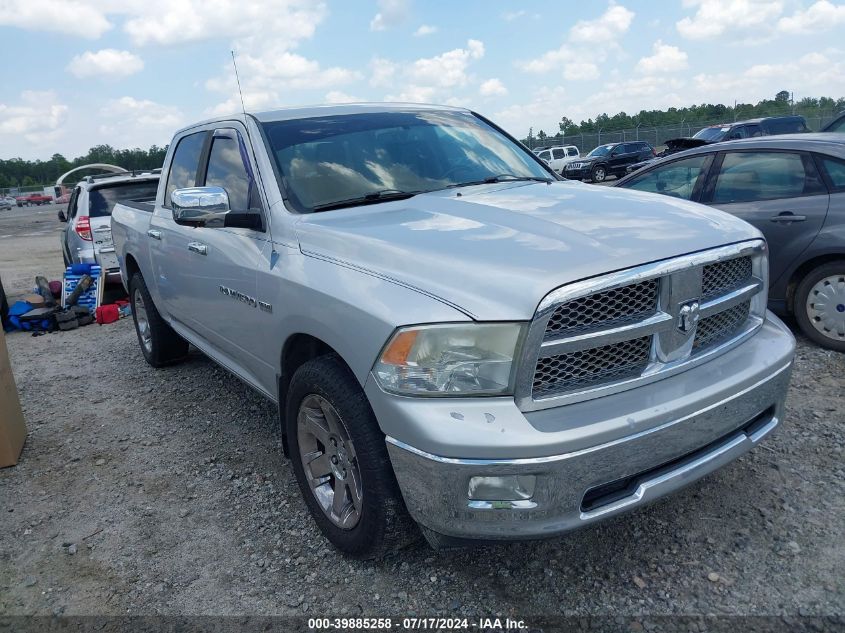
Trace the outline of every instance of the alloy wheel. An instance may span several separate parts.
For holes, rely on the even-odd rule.
[[[298,443],[300,458],[309,487],[318,504],[326,516],[334,525],[347,530],[355,527],[360,520],[362,511],[362,487],[360,470],[353,443],[343,421],[334,407],[324,398],[315,394],[305,396],[300,405],[297,420]]]
[[[133,295],[134,313],[137,331],[142,345],[148,354],[152,352],[152,336],[146,308],[142,294],[140,289],[136,288]]]

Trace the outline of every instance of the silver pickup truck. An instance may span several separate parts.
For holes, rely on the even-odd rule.
[[[343,552],[362,559],[381,556],[422,532],[434,547],[552,536],[643,505],[724,466],[762,441],[781,423],[795,344],[787,328],[766,310],[768,253],[758,230],[727,214],[679,199],[560,180],[542,161],[491,122],[470,110],[431,106],[371,104],[288,109],[216,119],[180,130],[169,147],[155,203],[127,202],[116,205],[111,221],[122,277],[130,295],[140,347],[149,364],[159,367],[185,358],[190,343],[278,405],[284,444],[312,517],[328,539]]]

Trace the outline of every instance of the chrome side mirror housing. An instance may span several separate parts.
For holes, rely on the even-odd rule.
[[[221,227],[225,225],[226,216],[231,212],[227,191],[221,187],[211,186],[193,187],[174,190],[171,194],[171,204],[174,221],[179,224],[196,226]]]

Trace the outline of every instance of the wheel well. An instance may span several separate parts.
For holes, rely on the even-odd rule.
[[[125,265],[127,280],[127,284],[132,277],[135,273],[140,271],[140,268],[137,263],[135,259],[131,254],[127,254],[125,258]]]
[[[332,347],[316,337],[302,333],[291,335],[283,346],[281,358],[278,392],[279,417],[282,431],[284,454],[288,455],[287,441],[284,432],[284,416],[287,391],[293,375],[297,369],[310,360],[324,355],[335,354],[342,359]]]
[[[793,312],[795,291],[803,278],[814,269],[825,264],[845,259],[845,253],[834,253],[816,257],[801,264],[792,274],[786,290],[786,298],[787,308],[790,313]]]

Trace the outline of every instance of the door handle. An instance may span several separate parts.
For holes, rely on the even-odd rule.
[[[784,223],[786,224],[794,222],[801,222],[806,221],[807,217],[804,215],[796,215],[791,212],[783,212],[779,214],[770,218],[770,221],[778,223]]]
[[[199,242],[188,242],[188,250],[197,253],[201,255],[207,255],[207,245],[203,244]]]
[[[161,231],[151,229],[147,231],[147,235],[152,239],[161,240]]]

